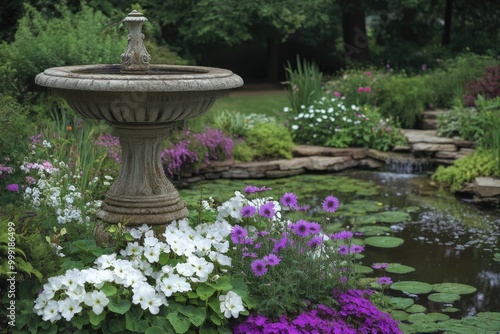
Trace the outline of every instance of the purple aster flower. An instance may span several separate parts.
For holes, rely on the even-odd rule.
[[[336,211],[339,205],[339,202],[337,198],[332,196],[327,196],[329,197],[326,197],[322,204],[323,209],[326,211],[333,213]]]
[[[306,205],[304,206],[295,208],[299,211],[306,211],[310,209],[310,205]]]
[[[294,226],[293,231],[294,229],[295,234],[300,235],[298,236],[306,237],[310,235],[309,226],[309,222],[303,220],[299,220]]]
[[[274,254],[270,254],[268,255],[263,257],[264,262],[270,266],[275,266],[280,263],[280,261],[279,257]]]
[[[283,206],[292,207],[296,207],[297,205],[297,196],[293,193],[285,193],[282,197],[280,201],[281,202]]]
[[[281,250],[285,248],[288,242],[288,238],[286,237],[284,237],[275,243],[272,251],[273,253],[277,253]]]
[[[262,276],[266,274],[267,273],[267,269],[266,264],[263,260],[254,260],[251,264],[251,268],[253,272],[256,276]]]
[[[272,202],[268,202],[260,207],[259,214],[263,217],[270,219],[272,219],[274,215],[275,211],[274,209],[274,205]]]
[[[258,187],[254,186],[247,186],[244,191],[245,193],[252,194],[250,193],[255,193],[259,190]]]
[[[19,187],[18,184],[10,184],[6,186],[6,189],[11,192],[17,192],[19,191]]]
[[[268,191],[268,190],[272,190],[272,188],[268,188],[264,186],[263,186],[259,189],[258,190],[259,192]]]
[[[343,240],[352,238],[353,234],[351,231],[342,231],[337,233],[336,233],[331,236],[330,238],[332,239]]]
[[[259,231],[261,232],[256,232],[256,235],[262,237],[263,237],[269,234],[269,232],[265,231]]]
[[[360,253],[364,250],[364,246],[359,246],[361,245],[353,244],[355,245],[351,245],[350,250],[351,253]]]
[[[243,252],[242,254],[244,258],[245,257],[257,258],[257,257],[256,253]]]
[[[320,224],[319,224],[315,222],[310,222],[309,225],[309,232],[312,234],[317,234],[321,232],[321,228]]]
[[[387,267],[387,263],[374,263],[372,266],[373,269],[385,269]]]
[[[250,217],[254,215],[256,211],[256,209],[255,207],[250,205],[245,205],[241,210],[241,216],[244,217]]]
[[[244,240],[248,233],[246,229],[240,226],[236,225],[237,226],[234,226],[231,232],[231,240],[236,244],[244,243]]]
[[[343,276],[340,278],[340,280],[342,284],[346,284],[348,280],[347,281],[347,277]]]
[[[341,245],[338,249],[338,253],[341,255],[347,255],[349,253],[349,249],[347,245]]]
[[[307,244],[310,248],[314,248],[320,246],[322,242],[322,238],[317,236],[315,237],[313,237]]]
[[[259,242],[255,244],[254,247],[256,249],[260,249],[262,246],[262,242]]]
[[[378,284],[383,285],[389,285],[393,283],[391,278],[389,277],[381,277],[377,280]]]

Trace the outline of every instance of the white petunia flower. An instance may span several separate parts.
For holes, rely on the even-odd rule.
[[[226,295],[219,295],[220,304],[220,308],[225,317],[228,318],[232,317],[237,318],[241,312],[245,311],[241,297],[233,291],[229,291]]]
[[[76,313],[82,312],[82,308],[79,301],[74,300],[70,298],[66,298],[66,299],[58,301],[59,311],[60,312],[62,317],[63,317],[67,320],[65,321],[70,321]]]
[[[101,314],[103,311],[104,307],[108,305],[109,301],[109,300],[106,296],[102,291],[97,291],[97,290],[90,293],[91,292],[86,293],[83,299],[83,302],[88,306],[92,307],[93,312],[97,315]]]

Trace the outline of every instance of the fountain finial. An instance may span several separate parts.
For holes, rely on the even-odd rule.
[[[123,21],[129,24],[128,44],[126,50],[121,56],[122,61],[121,64],[121,73],[132,73],[145,72],[149,70],[151,57],[147,51],[144,44],[144,35],[142,32],[142,25],[147,19],[143,14],[133,9]]]

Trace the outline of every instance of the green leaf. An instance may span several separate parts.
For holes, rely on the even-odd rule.
[[[399,246],[403,244],[405,242],[402,238],[386,236],[373,236],[375,237],[370,237],[366,239],[365,238],[365,243],[372,246],[382,248],[394,248]]]
[[[424,282],[416,281],[401,281],[399,282],[393,283],[390,287],[391,289],[396,290],[402,291],[406,293],[415,294],[424,294],[428,293],[432,291],[433,287],[432,285]]]
[[[409,220],[410,216],[407,212],[399,211],[383,211],[385,212],[380,212],[362,217],[360,217],[359,222],[361,224],[372,224],[377,222],[384,223],[398,223],[403,222]]]
[[[388,300],[389,304],[395,309],[406,309],[412,305],[414,304],[414,300],[411,298],[393,297],[389,297]]]
[[[131,302],[129,300],[125,299],[120,299],[115,295],[116,296],[111,296],[109,299],[108,309],[113,312],[116,313],[123,315],[124,314],[129,310],[131,306]]]
[[[91,310],[88,313],[90,322],[92,325],[97,326],[106,318],[106,312],[104,311],[97,315]]]
[[[197,293],[201,300],[207,300],[214,294],[216,290],[213,286],[205,284],[200,284],[196,289],[196,293]]]
[[[145,333],[146,334],[165,334],[162,328],[161,328],[157,326],[153,326],[153,327],[148,328]]]
[[[109,284],[105,284],[101,289],[102,292],[108,297],[109,297],[116,294],[117,292],[117,288],[114,286]]]
[[[233,287],[231,283],[230,282],[230,278],[226,276],[221,276],[216,282],[215,284],[208,283],[208,285],[209,285],[214,288],[218,291],[222,291],[226,292],[232,289]]]
[[[181,334],[185,333],[189,330],[191,323],[188,318],[176,312],[174,313],[168,313],[167,318],[177,334]]]
[[[392,231],[390,227],[384,226],[376,226],[378,225],[373,226],[369,225],[370,226],[364,226],[357,229],[358,232],[362,233],[363,236],[372,236],[383,235],[387,233],[391,233]]]
[[[414,304],[405,310],[406,312],[411,313],[422,313],[426,311],[426,307],[422,306],[423,305]]]
[[[393,319],[399,321],[403,321],[407,319],[409,315],[405,311],[395,310],[390,310],[389,313]]]
[[[415,271],[415,268],[397,263],[388,263],[386,268],[385,270],[390,273],[400,274],[404,274]]]
[[[197,307],[190,305],[188,305],[178,310],[178,311],[188,317],[191,323],[197,327],[198,327],[205,321],[206,317],[206,311],[205,307]]]
[[[468,294],[473,293],[477,290],[474,286],[458,283],[437,283],[439,284],[434,284],[434,291],[444,293],[464,294]]]
[[[441,309],[441,312],[452,313],[454,313],[460,311],[460,309],[453,307],[448,307]]]
[[[451,293],[433,293],[428,296],[428,299],[434,302],[445,303],[451,303],[460,299],[460,295],[459,294]]]
[[[370,267],[362,265],[355,265],[354,268],[355,273],[364,274],[368,274],[373,272],[373,269]]]
[[[109,320],[108,326],[111,332],[116,333],[123,333],[125,330],[126,326],[125,322],[124,322],[120,319],[119,319],[114,318]]]

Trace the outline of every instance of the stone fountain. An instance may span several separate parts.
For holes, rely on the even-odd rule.
[[[125,51],[121,56],[122,64],[82,65],[50,68],[37,75],[35,80],[36,84],[47,87],[53,95],[63,97],[71,107],[83,117],[102,120],[110,124],[119,137],[122,151],[122,162],[120,174],[107,193],[101,208],[97,211],[97,217],[106,223],[134,225],[164,225],[174,220],[186,217],[188,213],[185,202],[181,200],[177,191],[165,175],[161,160],[162,142],[171,132],[178,121],[199,116],[208,110],[213,104],[215,100],[228,94],[228,89],[242,86],[243,82],[241,78],[228,70],[217,68],[194,66],[156,65],[150,64],[150,57],[143,43],[142,25],[147,20],[142,13],[133,10],[123,21],[129,25],[128,44]]]

